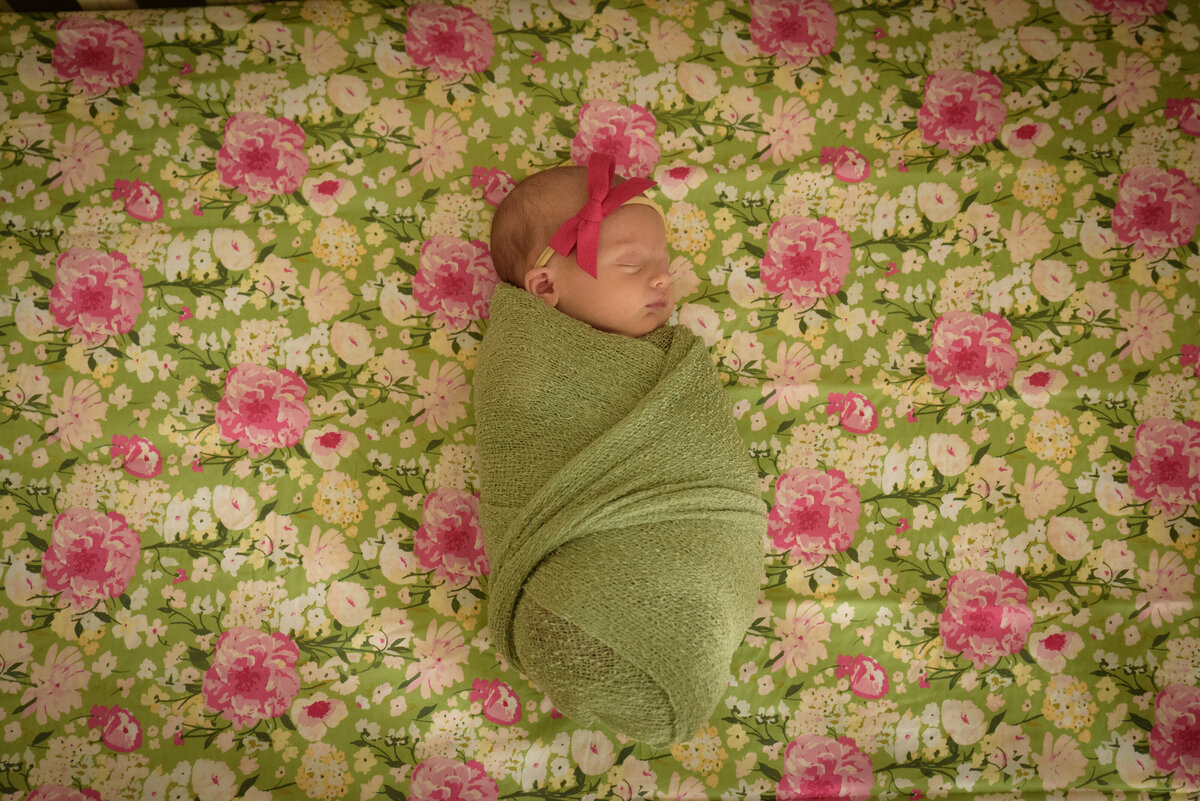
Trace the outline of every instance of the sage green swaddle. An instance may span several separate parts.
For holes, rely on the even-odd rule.
[[[497,287],[475,371],[474,398],[481,463],[481,518],[490,565],[488,621],[499,651],[548,695],[562,713],[580,722],[600,722],[633,738],[658,745],[689,740],[706,721],[726,689],[730,661],[751,620],[761,582],[765,512],[755,470],[733,422],[729,404],[706,348],[686,327],[668,326],[637,339],[604,333],[559,312],[525,291],[503,284]]]

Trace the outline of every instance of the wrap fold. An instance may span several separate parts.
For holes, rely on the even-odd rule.
[[[765,510],[755,469],[734,424],[729,403],[705,346],[683,326],[668,326],[637,339],[602,332],[560,313],[520,288],[498,285],[475,371],[474,398],[481,466],[480,516],[490,565],[488,619],[494,643],[505,658],[545,691],[561,712],[581,722],[601,722],[644,743],[665,744],[689,740],[706,721],[726,689],[731,657],[751,621],[761,583]]]

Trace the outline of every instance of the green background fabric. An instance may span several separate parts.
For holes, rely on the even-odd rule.
[[[0,15],[0,410],[2,791],[18,798],[470,798],[1056,798],[1165,798],[1200,786],[1200,639],[1195,608],[1200,436],[1198,27],[1189,3],[1149,0],[852,3],[490,2],[393,8],[357,1],[54,16]],[[667,217],[681,322],[705,339],[721,371],[771,509],[762,603],[733,663],[728,698],[693,740],[670,749],[641,746],[557,716],[542,695],[497,658],[486,628],[470,381],[491,285],[487,222],[510,180],[611,147],[621,173],[653,176]]]

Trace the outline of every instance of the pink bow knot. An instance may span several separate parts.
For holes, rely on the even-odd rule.
[[[644,178],[632,178],[612,187],[615,168],[613,156],[603,153],[593,153],[590,157],[587,166],[588,199],[581,210],[561,226],[550,240],[549,247],[564,257],[575,251],[578,265],[592,277],[597,277],[597,255],[600,229],[602,221],[620,206],[654,186],[657,182]]]

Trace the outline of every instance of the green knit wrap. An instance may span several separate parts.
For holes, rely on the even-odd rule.
[[[754,466],[733,421],[730,404],[704,344],[683,326],[667,326],[638,339],[604,333],[562,314],[525,291],[503,284],[496,289],[475,372],[474,399],[481,464],[480,517],[490,564],[488,618],[493,640],[503,656],[548,694],[562,714],[582,722],[600,722],[635,739],[660,746],[690,739],[706,722],[727,688],[730,661],[750,622],[761,584],[765,511]]]

